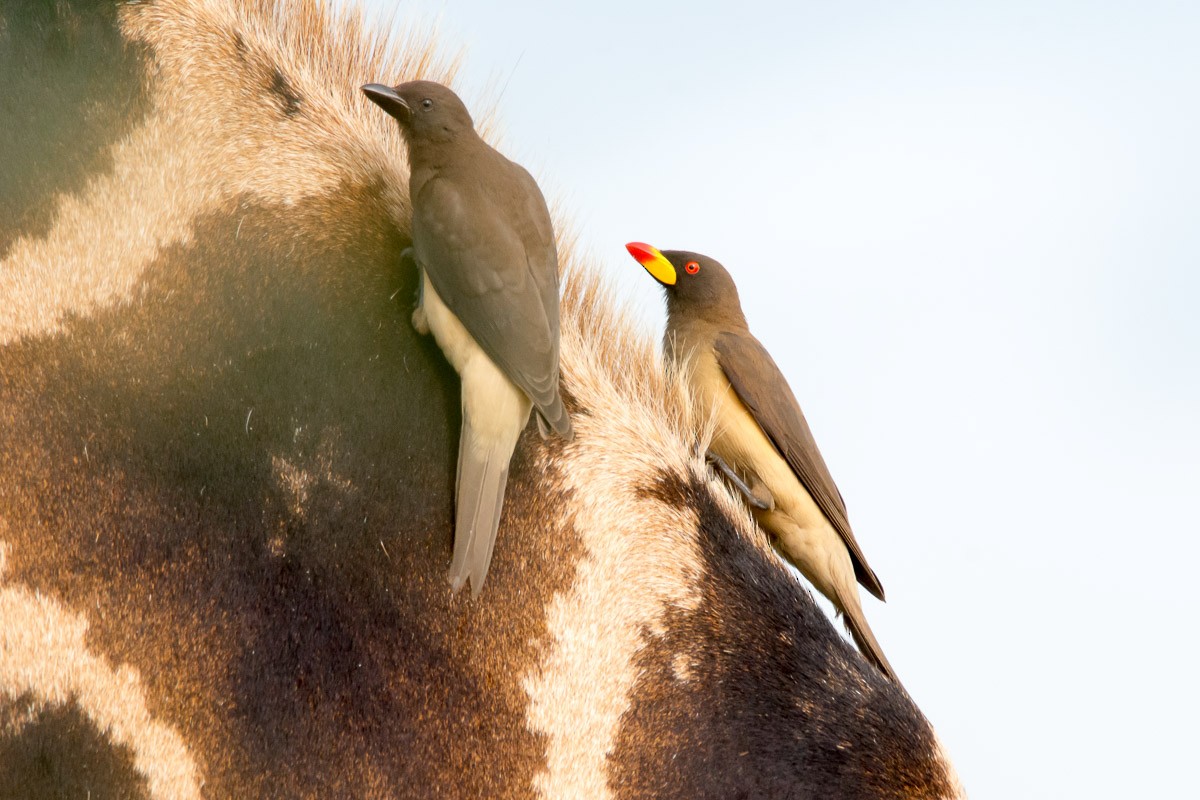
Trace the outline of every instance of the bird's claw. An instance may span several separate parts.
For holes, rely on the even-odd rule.
[[[423,302],[424,274],[416,258],[414,249],[410,245],[401,252],[401,261],[406,267],[410,266],[417,272],[417,286],[416,305],[411,318],[412,327],[421,335],[428,335],[430,331],[427,315],[424,309]]]
[[[745,498],[749,505],[760,510],[767,511],[773,510],[775,506],[773,497],[769,490],[755,477],[755,488],[750,486],[737,475],[722,458],[710,451],[706,455],[707,462],[714,466]]]

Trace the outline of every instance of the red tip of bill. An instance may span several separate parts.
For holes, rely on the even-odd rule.
[[[640,242],[631,242],[626,244],[626,248],[631,255],[640,263],[644,265],[658,256],[658,251],[650,245]]]

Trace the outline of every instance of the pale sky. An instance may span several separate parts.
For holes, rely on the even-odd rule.
[[[886,606],[863,595],[871,624],[906,686],[940,733],[973,799],[1193,797],[1200,739],[1195,574],[1200,541],[1200,4],[1178,2],[803,2],[711,4],[613,0],[582,9],[566,3],[480,0],[367,0],[371,10],[437,26],[443,46],[466,54],[459,89],[477,112],[500,93],[501,150],[530,169],[656,336],[662,323],[662,292],[622,248],[630,240],[706,253],[724,263],[737,280],[749,322],[791,382],[847,503],[858,538],[889,593]]]

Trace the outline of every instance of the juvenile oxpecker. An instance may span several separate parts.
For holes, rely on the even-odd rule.
[[[420,333],[430,333],[461,378],[462,423],[457,471],[455,537],[449,578],[455,592],[469,579],[474,597],[481,591],[492,556],[512,454],[534,408],[544,436],[551,429],[570,440],[573,430],[559,392],[559,304],[558,259],[551,219],[542,193],[528,172],[493,149],[476,133],[471,116],[460,98],[446,86],[427,81],[413,81],[392,87],[367,83],[362,92],[397,120],[408,147],[413,245],[411,254],[423,275],[421,297],[412,320]]]

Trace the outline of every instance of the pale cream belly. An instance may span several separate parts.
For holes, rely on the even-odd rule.
[[[733,390],[712,352],[693,358],[690,383],[697,406],[704,415],[715,410],[716,427],[711,449],[736,471],[749,480],[756,475],[773,495],[776,507],[774,511],[753,511],[761,526],[777,538],[780,547],[821,593],[830,594],[830,572],[853,574],[849,554],[840,536],[771,441]]]
[[[461,377],[463,412],[473,431],[472,443],[480,442],[479,448],[493,447],[509,456],[514,450],[516,442],[528,419],[532,406],[530,400],[490,359],[462,324],[441,299],[423,270],[423,285],[422,304],[414,315],[414,323],[419,331],[424,324],[432,333],[444,355]]]

